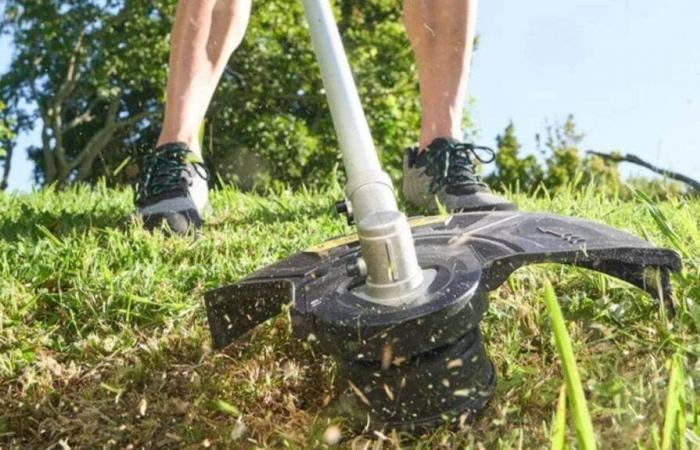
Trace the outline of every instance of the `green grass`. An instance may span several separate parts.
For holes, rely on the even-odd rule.
[[[277,193],[262,197],[227,190],[213,193],[214,215],[199,241],[148,234],[130,221],[131,193],[100,188],[0,197],[0,448],[143,448],[280,448],[322,448],[330,425],[321,415],[331,395],[333,365],[310,344],[291,340],[287,318],[281,317],[257,329],[250,338],[221,353],[211,352],[202,301],[204,291],[238,279],[257,268],[349,230],[342,220],[329,212],[340,192]],[[620,281],[588,271],[556,265],[522,269],[491,296],[491,306],[483,326],[489,352],[500,374],[496,396],[481,420],[460,432],[443,429],[417,439],[397,434],[377,439],[366,448],[526,448],[577,447],[574,422],[564,423],[559,391],[565,379],[542,292],[544,276],[551,280],[563,313],[599,448],[699,448],[700,437],[700,201],[680,199],[658,204],[640,197],[627,201],[600,197],[593,189],[537,199],[515,196],[522,209],[578,216],[604,222],[676,249],[684,255],[684,273],[673,277],[679,314],[671,321],[647,295]],[[345,448],[364,448],[366,437],[356,436],[341,428]]]
[[[567,396],[572,406],[573,418],[579,446],[585,450],[596,450],[595,436],[579,372],[576,364],[575,357],[569,335],[566,327],[566,323],[551,283],[546,279],[544,298],[550,317],[554,340],[561,360],[562,369],[566,383]],[[561,437],[554,437],[552,446],[559,445]],[[555,429],[560,427],[560,421],[556,423]],[[561,407],[559,404],[557,408],[560,415]]]

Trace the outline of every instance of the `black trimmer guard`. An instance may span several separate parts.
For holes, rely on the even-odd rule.
[[[399,307],[381,306],[366,299],[362,277],[348,275],[347,267],[355,262],[361,251],[355,238],[343,238],[295,255],[255,273],[238,284],[208,292],[205,299],[214,348],[221,349],[261,323],[277,315],[289,303],[294,335],[302,339],[314,335],[322,349],[338,361],[341,388],[352,401],[344,403],[344,412],[361,419],[372,428],[425,428],[466,415],[472,417],[483,409],[491,397],[495,384],[495,371],[481,343],[479,324],[487,307],[487,293],[498,287],[518,268],[536,263],[558,263],[579,266],[608,274],[633,284],[673,308],[669,272],[681,270],[681,259],[675,251],[659,248],[631,235],[597,223],[554,215],[516,212],[463,213],[443,218],[422,218],[413,221],[413,232],[420,265],[432,280],[425,295]]]

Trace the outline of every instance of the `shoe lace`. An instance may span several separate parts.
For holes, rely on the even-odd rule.
[[[431,193],[435,194],[444,188],[451,186],[482,185],[481,178],[476,174],[474,160],[487,164],[493,162],[496,157],[495,151],[489,147],[476,145],[469,143],[452,143],[438,149],[427,151],[426,156],[427,160],[426,173],[432,178],[430,187]]]
[[[138,198],[147,198],[180,189],[186,189],[192,185],[193,181],[187,170],[187,165],[192,165],[196,173],[207,181],[209,179],[208,172],[202,161],[197,158],[192,152],[185,148],[177,146],[167,146],[150,154],[144,156],[142,166],[144,171],[136,189]]]

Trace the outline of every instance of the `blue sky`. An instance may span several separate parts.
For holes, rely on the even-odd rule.
[[[700,25],[700,0],[580,0],[572,1],[532,0],[525,2],[510,0],[483,0],[480,5],[479,33],[481,37],[481,46],[475,58],[470,92],[476,100],[473,116],[485,142],[490,142],[510,120],[514,120],[517,135],[527,150],[534,151],[534,135],[545,128],[546,122],[563,121],[572,112],[580,129],[587,134],[584,149],[615,150],[632,153],[668,168],[700,178]],[[649,174],[642,169],[627,165],[624,173]]]
[[[569,113],[574,114],[579,127],[587,136],[582,148],[634,153],[655,163],[700,179],[700,8],[700,0],[532,0],[525,2],[514,0],[482,0],[480,4],[479,24],[480,48],[475,56],[470,92],[475,102],[471,113],[479,131],[480,143],[493,145],[495,138],[512,119],[525,152],[535,152],[535,134],[543,131],[548,123],[563,121]],[[20,139],[10,180],[10,189],[31,190],[31,168],[21,148],[38,141],[38,132]],[[0,42],[0,70],[6,70],[12,48],[6,39]],[[623,173],[649,175],[643,169],[625,166]]]

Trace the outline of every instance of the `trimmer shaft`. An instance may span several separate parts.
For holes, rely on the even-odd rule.
[[[382,304],[399,304],[421,294],[420,290],[423,286],[423,274],[418,264],[406,216],[398,210],[391,179],[382,171],[369,128],[352,75],[330,5],[327,0],[303,0],[312,41],[319,64],[348,179],[346,194],[356,220],[363,258],[358,263],[367,271],[367,299]]]

